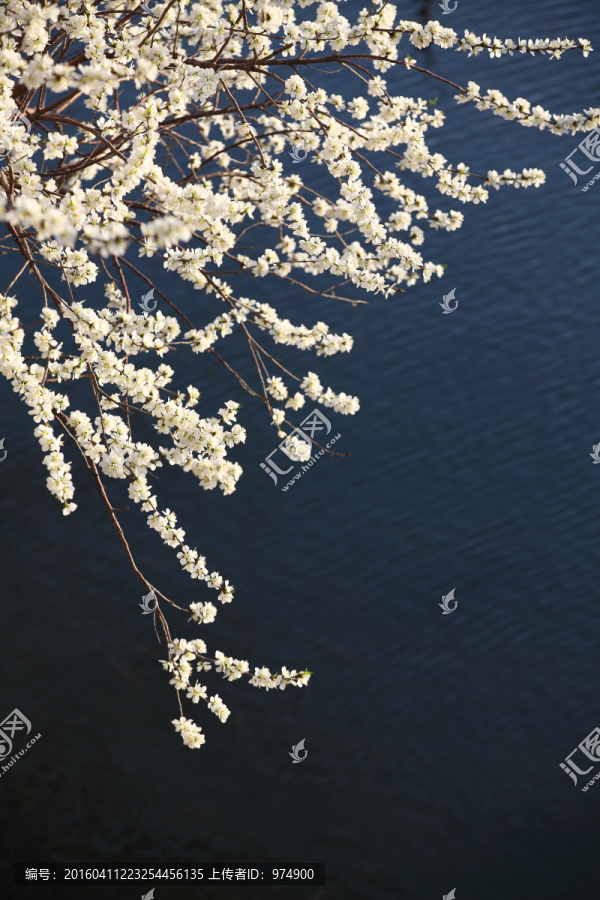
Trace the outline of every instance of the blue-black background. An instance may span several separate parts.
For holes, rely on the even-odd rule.
[[[539,166],[548,174],[541,189],[492,191],[486,205],[464,206],[441,197],[422,177],[406,173],[405,183],[427,194],[431,208],[463,210],[464,228],[450,234],[426,231],[425,257],[447,264],[444,278],[359,308],[292,291],[275,280],[248,281],[245,291],[307,326],[319,319],[356,337],[353,352],[328,359],[294,353],[294,369],[318,371],[324,384],[360,396],[361,410],[355,417],[331,416],[343,459],[322,458],[287,494],[277,490],[258,465],[277,443],[262,408],[223,375],[207,355],[181,357],[177,387],[195,383],[203,394],[198,410],[211,416],[226,398],[240,399],[248,443],[229,452],[245,469],[234,496],[203,492],[189,474],[162,469],[160,503],[176,510],[189,539],[236,588],[236,600],[203,630],[173,615],[172,634],[206,638],[210,646],[257,665],[307,667],[315,673],[307,689],[268,693],[207,678],[233,711],[226,725],[189,703],[184,710],[203,727],[208,740],[199,752],[186,749],[169,722],[178,714],[173,691],[156,661],[164,655],[138,605],[142,595],[80,459],[73,464],[79,510],[66,520],[44,486],[45,474],[26,408],[3,383],[0,425],[9,457],[0,465],[2,716],[19,707],[43,738],[1,778],[3,896],[138,897],[138,886],[11,887],[13,862],[158,866],[302,861],[326,863],[326,887],[201,887],[158,883],[155,898],[297,897],[301,900],[437,900],[455,887],[457,900],[596,898],[600,786],[582,796],[558,764],[600,721],[598,534],[599,472],[588,455],[600,437],[597,183],[584,194],[558,166],[581,138],[552,136],[455,103],[452,88],[401,68],[386,74],[391,92],[433,97],[448,116],[445,128],[427,133],[430,147],[478,172]],[[470,79],[564,114],[600,105],[597,54],[567,53],[559,62],[515,56],[492,61],[432,48],[418,62],[463,85]],[[430,16],[456,29],[502,37],[587,37],[600,48],[597,3],[462,1],[449,17],[430,4]],[[137,561],[153,582],[183,605],[215,596],[177,572],[174,556],[134,509],[120,515]],[[156,268],[157,278],[199,325],[211,320],[223,307]],[[305,182],[327,193],[327,174],[307,160],[300,171]],[[249,376],[252,367],[240,343],[229,337],[229,358]],[[455,286],[459,307],[453,315],[441,315],[441,295]],[[458,611],[445,617],[437,604],[455,587]],[[309,757],[294,766],[287,752],[304,737]],[[419,3],[400,2],[402,17],[418,18]],[[110,486],[116,506],[128,503]]]

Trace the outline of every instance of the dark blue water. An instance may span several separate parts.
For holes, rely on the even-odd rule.
[[[281,354],[298,372],[317,371],[325,385],[360,396],[361,412],[352,418],[330,414],[343,458],[322,458],[286,493],[276,489],[259,465],[277,443],[262,410],[204,356],[188,357],[181,378],[203,390],[199,411],[211,416],[224,399],[240,399],[249,441],[231,453],[245,469],[236,493],[227,498],[195,488],[189,475],[162,470],[159,500],[177,511],[190,540],[236,588],[236,601],[202,631],[172,616],[174,635],[205,636],[210,645],[257,665],[307,667],[315,673],[308,689],[264,693],[240,683],[210,682],[233,711],[226,724],[188,704],[208,738],[200,752],[186,750],[169,722],[177,713],[174,694],[156,661],[163,654],[138,606],[142,596],[83,468],[74,463],[79,511],[65,520],[44,486],[45,475],[26,411],[5,383],[2,389],[1,426],[9,456],[0,468],[2,580],[2,716],[18,706],[43,737],[0,782],[0,801],[5,828],[3,897],[43,895],[44,888],[11,888],[12,864],[35,859],[67,864],[210,865],[240,860],[325,862],[326,887],[157,886],[156,898],[298,897],[302,900],[438,900],[455,887],[457,900],[596,899],[600,786],[582,795],[558,765],[600,722],[598,526],[600,472],[588,455],[600,438],[600,311],[597,287],[600,185],[582,194],[558,166],[582,138],[542,133],[454,103],[452,88],[404,70],[387,75],[392,91],[434,98],[447,115],[447,126],[428,135],[431,147],[479,172],[541,166],[548,180],[540,189],[493,191],[487,205],[465,206],[466,224],[453,234],[426,232],[425,258],[448,264],[444,278],[360,308],[290,292],[266,280],[248,282],[247,294],[270,299],[297,322],[325,321],[356,336],[353,353],[323,360],[308,354]],[[472,58],[433,48],[419,62],[463,85],[470,79],[562,114],[600,105],[599,62],[575,52],[557,60]],[[596,3],[462,2],[443,24],[499,37],[582,36],[600,48]],[[174,557],[135,509],[121,515],[135,557],[150,579],[184,606],[198,597],[198,585],[175,571]],[[200,323],[221,311],[216,302],[171,281],[172,297]],[[83,887],[63,892],[72,898],[137,897],[139,888]],[[408,172],[405,183],[427,194],[431,208],[458,208]],[[459,307],[451,316],[440,312],[441,295],[455,286]],[[287,752],[304,737],[309,754],[303,765],[292,765]],[[250,376],[243,348],[230,339],[229,359]],[[454,587],[459,608],[445,617],[437,604]],[[327,175],[313,166],[310,183],[326,190]],[[418,4],[400,3],[405,19],[418,16]]]

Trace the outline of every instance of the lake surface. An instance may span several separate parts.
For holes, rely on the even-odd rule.
[[[232,861],[326,863],[326,887],[157,886],[156,898],[292,897],[307,900],[437,900],[456,887],[456,900],[577,900],[597,897],[597,836],[600,823],[600,786],[581,794],[558,765],[600,722],[598,522],[600,471],[588,456],[600,438],[600,309],[598,289],[600,183],[582,193],[558,166],[582,139],[529,129],[454,103],[452,88],[405,70],[387,75],[392,93],[417,92],[447,112],[447,127],[428,134],[430,147],[479,171],[541,167],[548,179],[540,189],[492,191],[487,204],[463,206],[439,196],[429,182],[407,172],[405,182],[428,197],[430,208],[463,210],[464,228],[450,234],[426,231],[425,258],[448,264],[443,278],[359,308],[286,291],[266,280],[248,282],[247,295],[270,300],[297,322],[321,320],[356,337],[353,352],[327,359],[293,353],[294,371],[316,370],[325,385],[360,396],[361,412],[349,418],[329,412],[341,458],[322,458],[285,493],[259,467],[277,442],[261,408],[224,377],[206,355],[187,358],[182,377],[202,390],[199,412],[211,416],[224,399],[240,399],[248,444],[229,453],[245,471],[232,497],[201,491],[184,473],[163,470],[158,498],[176,511],[190,541],[236,588],[236,600],[202,631],[172,615],[172,631],[258,665],[306,667],[315,673],[307,689],[262,693],[242,683],[209,682],[233,711],[226,725],[189,703],[183,711],[201,725],[208,739],[199,752],[187,751],[169,723],[178,713],[150,620],[140,614],[141,592],[82,466],[73,465],[79,511],[65,520],[44,486],[45,472],[26,410],[4,382],[0,418],[8,458],[0,465],[3,607],[1,646],[3,716],[18,706],[43,738],[0,782],[0,807],[5,824],[3,896],[51,896],[38,887],[10,887],[13,863],[40,860],[74,865],[228,865]],[[498,37],[587,37],[597,49],[586,61],[577,51],[560,60],[475,57],[432,48],[418,63],[464,85],[470,79],[564,114],[600,105],[600,30],[596,3],[462,1],[441,23]],[[175,570],[174,555],[133,509],[122,515],[133,553],[151,580],[184,606],[207,593]],[[174,301],[206,323],[220,311],[214,301],[171,281]],[[71,897],[139,897],[138,887],[86,887],[71,887]],[[327,175],[307,161],[301,171],[304,181],[327,191]],[[242,372],[252,372],[242,347],[230,343],[229,357]],[[459,304],[455,314],[443,315],[438,303],[454,287]],[[288,752],[304,738],[309,757],[293,766]],[[444,616],[438,604],[454,588],[456,613]],[[403,18],[418,18],[418,3],[399,3]]]

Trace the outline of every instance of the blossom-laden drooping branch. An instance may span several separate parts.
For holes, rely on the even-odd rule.
[[[556,134],[588,131],[600,124],[600,109],[559,115],[472,83],[463,88],[398,52],[403,37],[413,52],[433,46],[495,57],[516,53],[555,58],[579,48],[585,58],[592,49],[584,39],[493,39],[441,26],[398,20],[394,4],[375,2],[351,23],[336,3],[307,0],[171,1],[142,6],[128,0],[39,2],[3,0],[0,7],[0,217],[4,229],[2,252],[16,259],[12,280],[0,287],[0,369],[29,408],[48,472],[47,485],[67,516],[77,511],[71,461],[80,456],[94,481],[134,573],[156,600],[155,623],[161,628],[180,715],[173,723],[189,748],[205,742],[200,727],[184,716],[180,697],[203,703],[224,723],[230,713],[220,696],[192,678],[192,666],[231,681],[247,675],[251,685],[267,689],[306,685],[311,672],[257,667],[217,651],[211,656],[203,639],[172,639],[166,610],[186,611],[149,582],[134,560],[120,520],[105,490],[109,479],[128,482],[128,494],[190,577],[217,591],[218,602],[230,603],[234,589],[187,540],[175,514],[155,494],[156,472],[164,465],[178,466],[206,489],[233,493],[243,470],[228,454],[246,438],[238,403],[228,399],[213,415],[198,415],[199,387],[178,383],[175,369],[164,360],[184,351],[207,353],[261,404],[293,456],[306,458],[308,445],[286,430],[286,409],[299,410],[307,399],[351,416],[360,408],[356,396],[324,387],[315,372],[293,373],[276,354],[278,344],[326,357],[353,349],[351,334],[333,334],[325,322],[295,323],[255,296],[254,279],[268,277],[292,295],[309,294],[354,305],[379,292],[391,302],[399,291],[443,274],[444,266],[422,256],[426,225],[451,232],[461,227],[465,216],[460,210],[430,208],[430,201],[403,180],[407,171],[429,180],[440,196],[462,203],[487,203],[490,188],[541,186],[546,178],[539,168],[479,174],[428,149],[427,131],[444,126],[445,114],[430,101],[401,92],[406,69],[420,73],[424,86],[436,80],[452,85],[457,101]],[[199,299],[182,311],[143,267],[146,259],[159,260],[170,277],[191,284]],[[331,196],[323,195],[297,172],[285,176],[280,157],[289,150],[298,161],[307,155],[330,174]],[[38,284],[41,308],[37,321],[24,326],[15,311],[23,277]],[[255,376],[242,375],[223,355],[221,342],[235,332],[247,345]],[[213,622],[218,608],[200,593],[186,612],[200,626]],[[328,90],[332,62],[345,73],[346,96]],[[86,408],[70,406],[75,381],[89,388]],[[107,305],[87,301],[85,287],[100,281]],[[142,288],[156,303],[137,314],[131,304]],[[144,419],[158,437],[150,444],[134,435]],[[215,301],[221,310],[215,319],[203,311]]]

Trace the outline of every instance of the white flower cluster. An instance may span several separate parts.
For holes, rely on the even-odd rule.
[[[194,329],[189,331],[185,334],[185,338],[190,341],[193,352],[197,353],[204,352],[210,348],[212,344],[218,340],[219,336],[224,337],[232,333],[232,327],[235,317],[238,321],[242,321],[245,316],[243,312],[232,315],[225,313],[217,317],[213,322],[208,324],[205,328],[198,330]]]
[[[99,270],[97,265],[89,259],[87,250],[83,248],[74,251],[67,247],[62,247],[55,240],[41,244],[40,255],[49,262],[58,264],[63,274],[62,277],[70,284],[76,287],[90,283],[96,280]]]
[[[492,109],[494,115],[498,115],[505,119],[517,121],[525,127],[536,127],[542,130],[547,128],[553,133],[559,135],[568,133],[575,134],[581,131],[588,131],[600,125],[600,109],[596,108],[586,109],[583,113],[565,114],[553,114],[538,105],[532,108],[529,101],[520,97],[511,103],[499,90],[488,90],[483,96],[480,92],[480,86],[469,80],[467,92],[454,96],[458,103],[475,102],[477,109],[482,110]]]
[[[577,49],[581,49],[585,58],[593,49],[588,41],[580,38],[578,42],[570,39],[542,39],[530,40],[520,39],[516,42],[511,39],[503,41],[497,38],[491,39],[484,34],[481,38],[465,29],[464,37],[458,40],[459,45],[456,49],[467,51],[469,56],[477,55],[485,49],[489,52],[490,58],[499,57],[507,53],[512,56],[517,51],[523,54],[538,55],[548,54],[552,58],[559,59],[564,51]]]
[[[578,42],[570,39],[545,39],[527,40],[519,38],[516,42],[511,39],[502,40],[496,37],[492,39],[485,34],[480,37],[466,28],[462,39],[452,29],[441,26],[438,21],[431,21],[423,26],[418,23],[402,21],[394,30],[395,34],[406,33],[411,34],[410,42],[417,48],[423,49],[429,46],[432,42],[443,49],[449,49],[457,45],[456,49],[476,56],[483,51],[488,51],[491,58],[499,57],[507,53],[512,56],[517,51],[523,54],[540,55],[548,54],[552,58],[559,59],[564,51],[580,49],[586,58],[593,49],[588,41],[580,38]]]
[[[339,352],[350,352],[353,345],[353,338],[345,332],[341,336],[330,334],[328,326],[322,322],[318,322],[310,329],[303,325],[295,326],[287,319],[279,318],[275,309],[266,303],[262,303],[244,298],[239,298],[239,306],[254,313],[253,320],[259,326],[260,330],[267,330],[276,343],[295,347],[302,350],[315,348],[318,356],[329,356]],[[285,399],[286,394],[279,399]]]
[[[291,434],[284,443],[285,449],[291,458],[300,461],[305,461],[309,459],[312,451],[312,447],[307,441],[300,438],[297,435]]]
[[[331,407],[337,412],[344,414],[353,414],[359,410],[359,403],[358,398],[348,395],[343,392],[336,394],[329,388],[323,392],[322,385],[318,377],[315,373],[309,372],[302,381],[300,387],[309,398],[321,403],[327,407]]]
[[[267,690],[275,688],[283,690],[289,685],[301,687],[306,685],[310,678],[311,673],[307,672],[298,673],[295,669],[290,671],[282,666],[282,673],[273,675],[267,667],[262,668],[255,668],[255,674],[251,677],[250,682],[252,685],[263,688]]]
[[[10,380],[14,390],[21,395],[36,423],[40,423],[34,432],[44,452],[50,451],[43,461],[49,473],[46,483],[49,491],[63,504],[63,514],[67,515],[77,508],[76,504],[70,502],[74,494],[70,463],[66,462],[62,450],[62,436],[57,437],[48,423],[67,408],[69,400],[65,395],[55,393],[44,385],[47,373],[46,368],[36,364],[28,366],[21,353],[24,336],[24,332],[17,317],[11,312],[17,305],[16,298],[0,294],[0,373]],[[58,320],[58,314],[52,310],[44,310],[43,316],[44,326],[41,332],[36,332],[34,338],[37,346],[42,348],[46,359],[60,349],[50,333]]]
[[[200,700],[204,700],[211,711],[224,723],[228,718],[231,712],[217,693],[208,697],[207,688],[196,681],[193,686],[190,681],[193,673],[192,663],[196,663],[197,672],[205,672],[210,670],[214,664],[217,672],[222,674],[227,681],[237,680],[249,672],[249,662],[228,657],[220,651],[216,651],[214,658],[206,657],[207,649],[205,642],[200,639],[189,641],[182,639],[176,639],[168,643],[169,659],[161,661],[163,668],[173,676],[170,682],[177,691],[186,691],[186,698],[197,704]],[[279,687],[282,691],[288,685],[299,687],[305,686],[309,681],[311,673],[306,671],[300,673],[282,667],[282,673],[272,676],[268,668],[255,668],[255,674],[248,680],[251,685],[268,689]],[[201,731],[192,721],[182,717],[173,721],[177,732],[182,734],[182,738],[187,747],[198,748],[204,741]]]
[[[201,730],[193,721],[182,716],[178,719],[174,719],[172,723],[175,727],[176,732],[181,734],[185,746],[195,750],[205,743],[205,737],[201,732]]]

